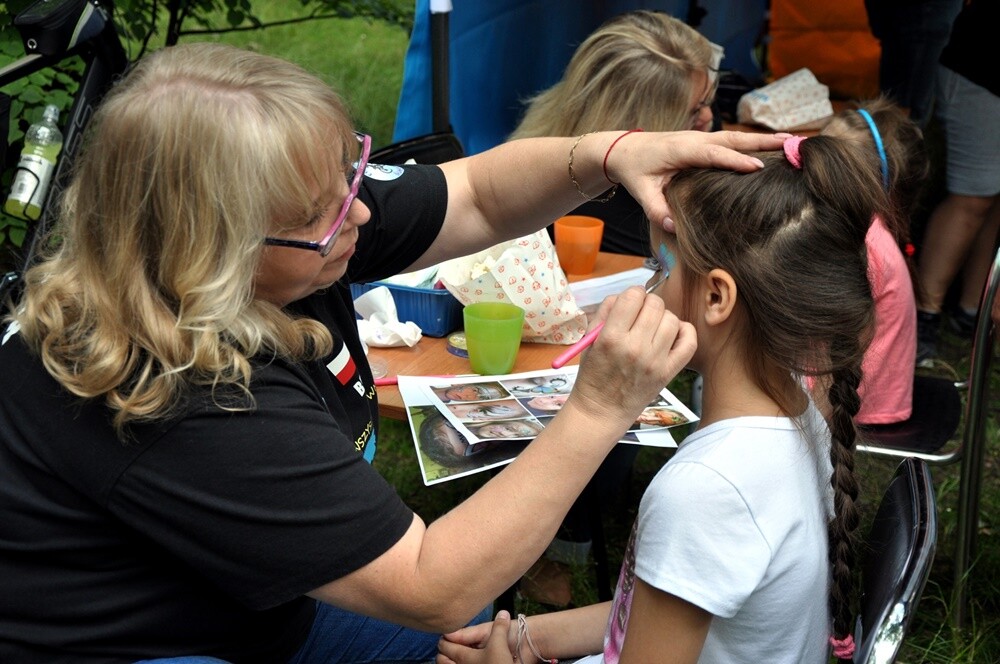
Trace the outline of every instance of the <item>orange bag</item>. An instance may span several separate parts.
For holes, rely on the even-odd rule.
[[[863,0],[771,0],[770,43],[768,50],[768,64],[773,79],[781,78],[801,68],[807,68],[813,72],[819,81],[830,88],[831,97],[854,99],[868,98],[878,94],[878,62],[880,54],[880,45],[870,31]]]

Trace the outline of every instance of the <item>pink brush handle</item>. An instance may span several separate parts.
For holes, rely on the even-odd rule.
[[[605,322],[601,321],[590,331],[583,336],[579,341],[575,343],[553,360],[551,366],[554,369],[560,369],[569,361],[575,357],[594,342],[603,328]]]

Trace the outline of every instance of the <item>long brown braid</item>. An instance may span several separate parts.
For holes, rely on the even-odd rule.
[[[853,598],[854,532],[858,525],[858,485],[854,476],[855,416],[860,407],[861,363],[874,327],[874,305],[867,274],[866,233],[874,214],[888,215],[890,206],[881,184],[876,154],[855,142],[820,135],[798,143],[795,167],[783,154],[760,154],[766,167],[749,175],[710,170],[684,171],[674,178],[667,191],[677,228],[677,246],[684,283],[691,284],[717,267],[729,271],[737,285],[736,334],[742,338],[743,358],[761,388],[789,414],[795,412],[786,389],[790,376],[824,377],[828,383],[829,418],[834,514],[828,525],[829,557],[832,573],[829,600],[834,638],[841,640],[852,634]]]

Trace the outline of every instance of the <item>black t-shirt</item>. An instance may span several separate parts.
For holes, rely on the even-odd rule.
[[[179,415],[168,421],[131,427],[127,444],[116,438],[103,402],[78,400],[60,387],[13,330],[3,334],[0,356],[0,662],[131,662],[144,658],[202,654],[237,662],[282,662],[302,645],[314,618],[315,602],[302,594],[364,566],[397,543],[411,523],[412,513],[369,463],[377,443],[377,397],[358,336],[348,280],[378,279],[405,269],[425,251],[440,230],[448,197],[442,172],[435,167],[370,167],[359,198],[372,209],[372,220],[363,228],[345,280],[290,307],[329,326],[336,344],[329,358],[306,364],[256,359],[250,388],[257,405],[248,412],[225,407],[246,402],[238,392],[189,394]]]

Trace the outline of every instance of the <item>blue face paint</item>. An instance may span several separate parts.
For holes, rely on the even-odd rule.
[[[674,255],[664,243],[660,243],[658,250],[658,258],[660,265],[667,275],[676,267],[676,258]]]

